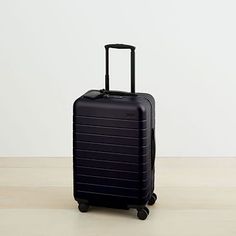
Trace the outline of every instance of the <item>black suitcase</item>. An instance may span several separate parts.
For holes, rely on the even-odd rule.
[[[105,46],[106,56],[106,64],[105,89],[99,90],[90,90],[74,102],[73,113],[73,168],[74,190],[74,198],[79,204],[79,211],[86,212],[91,205],[128,209],[131,208],[136,208],[138,218],[144,220],[148,216],[149,211],[145,204],[153,205],[158,197],[154,192],[154,173],[155,151],[155,100],[150,94],[144,93],[135,93],[135,47],[130,45],[118,44],[110,44]],[[115,91],[109,90],[109,48],[124,49],[131,49],[131,92]]]

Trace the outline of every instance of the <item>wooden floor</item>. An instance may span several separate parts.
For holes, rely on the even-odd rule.
[[[141,221],[136,218],[136,211],[115,210],[102,208],[92,208],[90,212],[82,214],[78,212],[77,205],[72,196],[72,158],[0,158],[0,236],[7,236],[37,236],[41,235],[50,236],[75,236],[103,236],[107,235],[112,236],[130,235],[139,236],[170,236],[236,236],[236,158],[159,158],[156,163],[156,192],[159,197],[159,203],[150,207],[150,214],[146,221]]]

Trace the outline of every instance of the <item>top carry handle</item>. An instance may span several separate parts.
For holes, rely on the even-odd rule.
[[[106,66],[105,83],[105,90],[108,91],[109,91],[109,48],[122,49],[130,49],[131,51],[131,93],[135,94],[135,47],[131,45],[121,44],[107,44],[109,45],[105,45],[106,55]]]

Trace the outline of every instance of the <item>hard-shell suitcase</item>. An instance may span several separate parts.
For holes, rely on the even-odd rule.
[[[144,220],[149,215],[149,210],[145,204],[153,205],[158,197],[154,192],[155,137],[155,100],[150,94],[144,93],[135,93],[135,47],[130,45],[118,44],[110,44],[105,46],[106,56],[106,64],[105,89],[97,90],[90,90],[74,102],[73,113],[73,168],[74,190],[74,198],[79,204],[79,211],[86,212],[90,205],[102,206],[127,209],[132,208],[136,208],[138,218]],[[131,92],[109,90],[109,48],[124,49],[131,49]]]

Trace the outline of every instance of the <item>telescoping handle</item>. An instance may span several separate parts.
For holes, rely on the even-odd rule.
[[[109,45],[105,45],[106,55],[106,66],[105,83],[105,90],[109,91],[109,48],[122,49],[130,49],[131,51],[131,93],[135,93],[135,47],[131,45],[121,44],[107,44]]]

